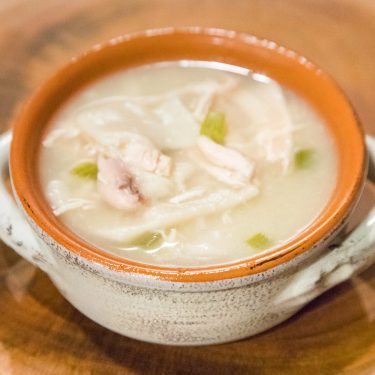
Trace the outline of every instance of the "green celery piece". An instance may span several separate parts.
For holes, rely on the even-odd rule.
[[[225,114],[222,112],[217,112],[211,111],[213,112],[209,112],[201,125],[200,134],[208,137],[218,144],[224,144],[227,133],[227,127],[225,118]]]
[[[252,247],[258,249],[263,250],[271,246],[272,242],[265,234],[259,232],[248,239],[247,239],[246,243]]]
[[[296,168],[301,170],[310,168],[313,165],[314,161],[314,155],[315,153],[313,149],[307,149],[301,149],[295,152],[294,157],[294,164]]]
[[[74,175],[82,178],[95,179],[97,178],[98,171],[98,167],[96,163],[90,162],[84,162],[75,166],[70,172]]]
[[[163,240],[163,237],[160,232],[146,232],[138,237],[132,241],[130,245],[134,247],[139,247],[146,250],[154,249],[158,247],[162,244]]]

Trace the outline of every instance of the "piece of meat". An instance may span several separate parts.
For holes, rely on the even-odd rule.
[[[146,171],[158,174],[165,177],[170,176],[172,167],[172,161],[170,157],[164,154],[159,150],[153,146],[150,142],[130,142],[126,147],[124,151],[124,159],[126,164],[134,168],[140,168]]]
[[[200,164],[205,168],[207,172],[220,181],[235,187],[242,187],[249,183],[253,174],[254,168],[254,164],[239,152],[235,150],[216,143],[206,136],[199,136],[197,144],[204,157],[212,164],[204,163]]]
[[[249,184],[249,179],[245,178],[242,174],[236,171],[220,167],[210,164],[204,162],[200,164],[209,174],[217,180],[221,182],[234,188],[242,188]]]
[[[98,175],[97,180],[98,186],[98,190],[103,200],[115,208],[126,210],[133,210],[139,207],[142,202],[142,197],[136,184],[134,179],[125,163],[119,158],[109,158],[99,157],[98,162]]]
[[[267,80],[266,82],[253,84],[251,90],[245,89],[237,90],[232,97],[233,104],[243,113],[244,118],[247,118],[250,125],[247,130],[256,129],[255,139],[252,152],[255,152],[262,159],[270,163],[280,163],[284,172],[287,172],[292,161],[293,149],[293,131],[295,128],[291,118],[283,90],[275,81]],[[244,133],[243,139],[248,138]]]

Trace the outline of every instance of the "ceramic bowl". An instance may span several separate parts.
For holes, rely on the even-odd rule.
[[[371,212],[361,225],[339,244],[329,246],[346,223],[361,193],[365,180],[367,165],[365,139],[352,108],[340,90],[319,68],[301,56],[272,42],[234,31],[195,28],[173,29],[169,28],[142,32],[117,38],[104,44],[95,46],[88,52],[74,59],[43,84],[27,103],[14,122],[12,132],[1,137],[0,158],[2,171],[9,167],[15,204],[5,186],[5,178],[3,172],[0,187],[0,232],[2,240],[28,260],[46,272],[65,298],[84,314],[101,325],[126,336],[157,343],[180,345],[198,345],[219,343],[236,340],[257,334],[285,320],[318,295],[366,267],[374,260],[375,212]],[[141,264],[109,254],[84,241],[69,230],[54,216],[42,193],[39,182],[37,157],[41,138],[46,125],[56,112],[70,96],[92,81],[111,72],[153,62],[182,59],[217,61],[240,66],[268,75],[307,100],[323,119],[335,142],[338,158],[338,178],[335,190],[328,204],[316,220],[287,243],[246,260],[216,266],[192,268],[173,268]],[[370,154],[375,155],[374,140],[368,139]]]

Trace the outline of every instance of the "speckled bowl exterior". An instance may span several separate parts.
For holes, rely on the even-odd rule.
[[[369,250],[373,244],[375,235],[373,211],[345,242],[333,246],[332,242],[345,224],[358,200],[364,183],[367,163],[364,136],[350,105],[335,84],[313,64],[295,53],[273,43],[245,34],[225,30],[192,28],[148,31],[111,40],[74,59],[46,82],[25,106],[16,120],[13,129],[13,141],[10,132],[0,138],[0,160],[2,169],[7,168],[10,158],[10,173],[16,206],[7,191],[3,176],[0,185],[0,237],[25,258],[45,271],[61,292],[77,309],[98,323],[123,335],[151,342],[178,345],[204,345],[236,340],[259,333],[285,320],[318,295],[367,266],[373,261],[374,252]],[[337,187],[326,207],[316,220],[287,243],[248,259],[217,266],[189,268],[163,267],[141,264],[109,254],[76,236],[56,218],[41,191],[38,173],[38,152],[45,129],[53,115],[71,95],[97,78],[114,71],[152,62],[183,59],[210,60],[243,66],[268,75],[305,98],[323,118],[335,142],[339,161]],[[372,138],[367,140],[370,152],[375,150]]]
[[[30,223],[40,239],[39,244],[45,248],[33,257],[35,264],[46,271],[63,296],[86,316],[105,327],[126,336],[150,342],[175,345],[201,345],[221,343],[240,339],[254,335],[276,325],[292,315],[301,308],[303,304],[277,302],[278,297],[292,281],[298,270],[308,266],[324,247],[325,242],[303,255],[291,261],[267,271],[246,277],[208,282],[181,282],[165,281],[144,276],[113,271],[73,254],[30,221]]]

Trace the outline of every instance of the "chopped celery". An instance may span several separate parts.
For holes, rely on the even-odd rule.
[[[154,249],[158,247],[162,244],[163,240],[163,235],[159,232],[146,232],[138,237],[132,241],[130,245],[134,247],[139,247],[146,250]]]
[[[83,178],[96,179],[97,177],[98,171],[98,167],[96,163],[90,162],[84,162],[82,163],[77,165],[71,170],[71,174]]]
[[[297,151],[296,151],[294,155],[294,164],[297,169],[307,169],[311,167],[313,165],[314,161],[314,155],[315,153],[313,149],[301,149]]]
[[[222,112],[209,112],[201,125],[200,134],[208,137],[218,144],[224,144],[227,133],[227,127],[225,118],[225,114]]]
[[[252,247],[257,249],[261,249],[263,250],[271,246],[272,242],[267,236],[262,233],[258,233],[247,239],[246,243]]]

